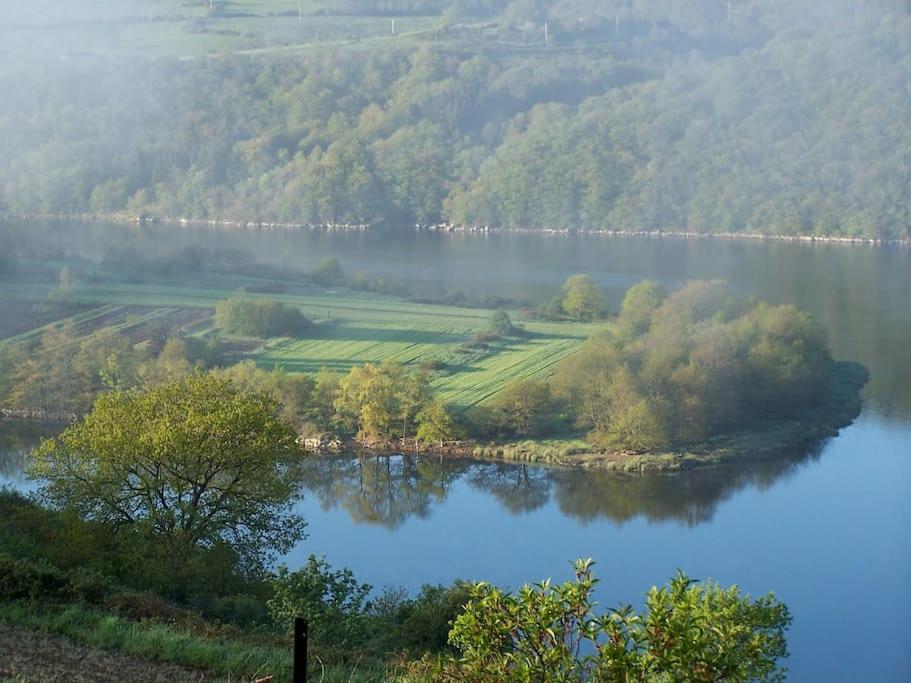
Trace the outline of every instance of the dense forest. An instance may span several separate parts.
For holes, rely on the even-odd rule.
[[[12,213],[100,213],[312,223],[356,223],[388,228],[445,222],[468,226],[803,234],[905,238],[911,236],[911,134],[902,122],[911,120],[911,19],[907,2],[864,3],[844,0],[823,5],[755,0],[680,3],[662,0],[560,1],[350,1],[334,11],[368,15],[439,14],[434,31],[375,49],[348,47],[291,52],[225,53],[198,58],[115,59],[99,54],[40,61],[10,53],[0,67],[0,86],[5,94],[0,113],[0,210]]]

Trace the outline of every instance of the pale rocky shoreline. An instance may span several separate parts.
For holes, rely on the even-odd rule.
[[[830,244],[911,247],[911,239],[888,239],[865,237],[772,234],[737,232],[714,233],[674,230],[647,230],[588,228],[496,228],[488,226],[468,226],[445,223],[428,225],[416,224],[413,230],[452,234],[530,234],[560,236],[626,237],[664,239],[710,240],[714,239],[789,242],[805,244]],[[317,224],[252,220],[220,219],[199,219],[164,216],[80,213],[74,214],[30,214],[0,213],[0,219],[23,221],[55,221],[106,222],[146,225],[161,224],[253,230],[367,231],[374,229],[370,224],[329,222]]]

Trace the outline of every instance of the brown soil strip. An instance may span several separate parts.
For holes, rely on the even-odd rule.
[[[0,620],[0,681],[47,683],[69,682],[76,683],[119,683],[126,680],[139,683],[171,683],[177,681],[195,682],[217,680],[201,672],[170,664],[153,662],[118,653],[87,647],[65,638],[11,625]]]
[[[4,339],[18,335],[67,317],[80,313],[94,307],[90,305],[50,302],[40,302],[29,300],[1,299],[0,304],[0,339]]]

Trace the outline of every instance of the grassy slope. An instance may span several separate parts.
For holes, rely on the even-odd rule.
[[[149,621],[135,622],[116,615],[77,605],[42,605],[19,603],[0,604],[0,681],[123,681],[176,681],[205,680],[248,681],[271,676],[274,683],[291,680],[291,648],[193,632],[174,626]],[[310,657],[311,680],[322,680],[326,683],[345,682],[359,683],[387,679],[382,666],[375,662],[321,667],[316,657]]]
[[[343,373],[355,365],[391,359],[414,366],[429,360],[442,360],[447,366],[432,382],[441,396],[457,408],[466,408],[488,400],[511,381],[534,376],[545,377],[556,362],[575,351],[596,326],[591,324],[526,322],[524,334],[489,343],[487,350],[471,351],[459,347],[476,333],[486,329],[492,311],[415,303],[356,292],[300,288],[295,294],[267,295],[298,306],[318,324],[302,339],[271,339],[248,354],[265,369],[280,365],[289,372],[315,372],[324,367]],[[175,307],[212,307],[216,301],[236,293],[238,282],[233,279],[195,287],[161,284],[81,284],[60,299],[95,306],[72,317],[80,333],[90,331],[92,320],[100,320],[122,330],[171,315]],[[48,296],[47,284],[3,284],[4,299],[40,301]],[[150,309],[126,317],[119,307],[146,306]],[[20,340],[36,337],[41,327],[16,336]],[[205,332],[207,325],[194,325],[194,331]]]

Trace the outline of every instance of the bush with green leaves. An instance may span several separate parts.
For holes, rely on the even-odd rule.
[[[785,633],[791,619],[787,608],[770,594],[754,600],[735,587],[723,588],[712,582],[700,584],[680,572],[665,586],[648,591],[644,612],[625,606],[598,615],[592,597],[597,580],[592,573],[592,560],[578,560],[575,564],[575,580],[553,586],[549,580],[511,594],[483,582],[469,587],[470,600],[450,632],[450,641],[459,654],[435,661],[427,658],[418,667],[438,680],[493,682],[660,681],[781,681],[785,675],[778,661],[787,656]]]
[[[508,385],[486,404],[488,419],[488,429],[496,434],[510,437],[539,435],[547,431],[553,422],[552,417],[555,406],[547,383],[532,379],[522,379]]]
[[[363,642],[367,632],[367,599],[372,587],[357,581],[350,569],[344,568],[335,571],[324,558],[311,555],[303,567],[293,572],[281,566],[272,582],[273,595],[267,602],[268,610],[275,625],[278,629],[291,631],[296,617],[305,617],[309,623],[311,637],[318,642],[336,645],[349,645]]]
[[[295,306],[266,299],[231,298],[217,302],[215,309],[215,327],[230,334],[255,337],[296,336],[306,331],[311,325],[311,321]]]
[[[464,610],[470,596],[467,584],[457,580],[452,586],[426,585],[421,587],[421,592],[414,598],[405,602],[397,616],[397,622],[384,643],[389,649],[417,654],[428,652],[439,652],[449,649],[449,633],[456,619]]]
[[[602,316],[606,306],[606,299],[599,285],[588,275],[581,274],[568,277],[563,286],[562,309],[569,315],[578,320],[592,320]]]
[[[513,324],[509,315],[506,311],[498,310],[491,315],[489,326],[489,330],[497,335],[504,336],[510,335],[513,331]]]

